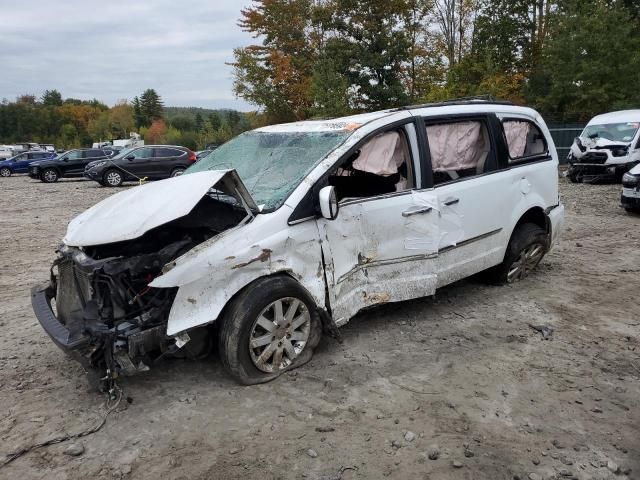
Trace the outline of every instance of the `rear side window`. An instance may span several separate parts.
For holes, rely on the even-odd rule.
[[[428,124],[426,128],[430,154],[434,185],[456,180],[465,177],[471,177],[485,173],[488,169],[489,164],[488,160],[492,157],[491,143],[486,123],[477,119],[452,122]]]
[[[545,137],[537,126],[530,121],[518,119],[506,119],[502,121],[504,133],[509,152],[509,162],[511,163],[520,161],[528,158],[548,153],[548,148]]]
[[[90,150],[86,152],[86,157],[84,158],[101,158],[106,156],[105,153],[104,154],[102,150]]]
[[[173,148],[168,148],[164,147],[166,148],[161,148],[157,149],[156,157],[178,157],[186,153],[181,150]]]

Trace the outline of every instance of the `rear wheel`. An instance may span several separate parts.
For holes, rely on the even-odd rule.
[[[523,223],[516,228],[509,243],[503,262],[499,265],[488,270],[486,276],[493,283],[500,284],[515,283],[527,277],[538,265],[546,253],[548,246],[548,242],[547,235],[544,229],[537,225],[532,223]]]
[[[12,173],[11,170],[7,167],[2,167],[4,168],[0,168],[0,177],[10,177]]]
[[[287,370],[301,365],[309,361],[321,337],[321,322],[313,300],[297,282],[285,275],[260,279],[252,283],[233,300],[222,317],[218,337],[220,358],[225,368],[236,381],[245,385],[261,383],[274,379]]]
[[[171,173],[170,177],[175,177],[179,176],[183,174],[185,170],[184,168],[175,168]]]
[[[53,168],[48,168],[44,170],[43,171],[41,175],[41,181],[45,183],[53,183],[58,181],[59,177],[59,175],[57,171]]]
[[[105,172],[103,179],[104,186],[113,187],[117,187],[123,184],[124,179],[122,173],[118,170],[114,169],[110,169]]]

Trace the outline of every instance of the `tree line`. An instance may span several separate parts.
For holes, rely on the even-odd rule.
[[[239,133],[251,128],[253,116],[230,110],[212,110],[165,107],[161,97],[154,89],[148,89],[130,102],[123,100],[110,107],[96,99],[88,101],[71,98],[64,99],[61,93],[55,89],[45,91],[39,99],[33,95],[21,95],[14,101],[3,100],[0,104],[0,144],[10,144],[28,141],[54,145],[58,148],[65,149],[90,146],[95,142],[129,138],[131,132],[138,132],[147,144],[177,144],[196,150],[210,143],[223,143]]]
[[[259,40],[256,44],[234,50],[234,93],[261,108],[267,123],[340,115],[458,97],[486,94],[534,107],[556,121],[583,121],[600,112],[640,106],[640,0],[254,0],[251,6],[242,10],[239,26]]]

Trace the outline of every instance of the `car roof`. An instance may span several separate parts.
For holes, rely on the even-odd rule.
[[[487,113],[522,115],[533,119],[539,118],[539,114],[531,108],[514,105],[508,102],[503,102],[481,98],[473,97],[464,99],[456,99],[448,101],[403,107],[330,119],[300,121],[263,127],[255,130],[259,132],[276,133],[291,132],[336,131],[354,131],[368,123],[388,116],[393,121],[393,116],[404,117],[408,113],[425,117],[460,114]]]
[[[333,131],[339,131],[353,129],[380,118],[394,114],[394,110],[384,110],[382,111],[359,114],[343,117],[328,119],[302,121],[273,125],[259,128],[254,131],[272,133],[294,132]]]
[[[606,113],[604,114],[598,115],[592,118],[587,125],[593,125],[613,123],[640,122],[640,109],[634,109],[632,110],[626,110]]]

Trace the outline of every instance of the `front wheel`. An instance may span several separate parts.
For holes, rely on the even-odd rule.
[[[51,168],[47,168],[42,172],[41,177],[42,182],[47,183],[54,183],[58,181],[59,177],[58,173],[55,169]]]
[[[505,284],[517,282],[527,277],[538,265],[546,253],[548,248],[548,241],[547,234],[544,229],[537,225],[532,223],[523,223],[517,227],[513,234],[506,251],[504,261],[500,264],[487,271],[487,279],[491,282],[497,284]]]
[[[6,167],[2,167],[4,168],[0,168],[0,177],[10,177],[12,173],[12,171],[8,168]]]
[[[266,382],[276,378],[284,372],[310,361],[314,349],[319,343],[322,331],[320,319],[313,300],[305,290],[294,280],[286,276],[278,276],[260,279],[252,283],[235,298],[227,308],[221,320],[218,339],[220,357],[223,365],[233,378],[241,384],[248,385]]]
[[[124,179],[122,174],[119,170],[111,169],[106,171],[103,178],[103,182],[106,186],[111,187],[117,187],[123,184]]]
[[[569,169],[567,173],[567,176],[572,183],[581,183],[582,181],[582,174],[575,171],[571,169]]]

